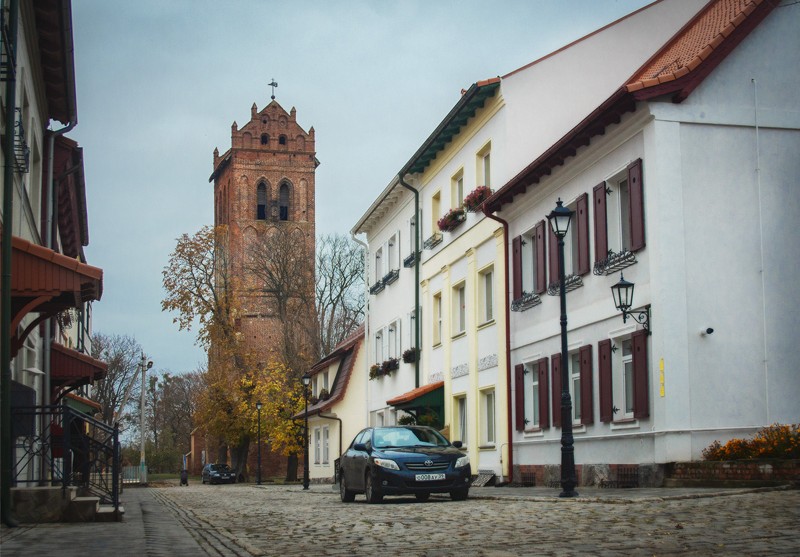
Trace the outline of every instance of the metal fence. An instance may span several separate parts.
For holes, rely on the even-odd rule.
[[[101,503],[113,505],[118,511],[120,487],[120,457],[119,430],[65,405],[49,406],[13,407],[11,411],[11,430],[14,447],[12,478],[12,485],[27,487],[48,485],[61,486],[64,491],[71,486],[78,486],[84,494],[100,497]]]

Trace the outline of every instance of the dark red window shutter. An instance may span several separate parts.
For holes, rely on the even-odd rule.
[[[561,353],[551,355],[552,385],[552,394],[553,422],[553,427],[561,427],[561,388]]]
[[[593,407],[593,394],[592,371],[593,367],[592,354],[592,345],[585,345],[580,348],[579,356],[580,358],[580,383],[581,405],[581,423],[585,425],[594,424]]]
[[[557,239],[553,231],[551,226],[547,225],[548,233],[549,275],[549,283],[557,283],[559,280],[558,257],[558,252]]]
[[[648,332],[645,330],[638,330],[631,335],[633,353],[632,358],[633,367],[634,407],[634,418],[647,418],[649,415],[649,406],[648,357],[647,348]]]
[[[549,392],[548,388],[549,384],[548,379],[548,358],[541,358],[537,363],[536,367],[539,381],[539,424],[541,429],[549,428]]]
[[[576,206],[576,225],[578,258],[576,273],[582,276],[590,272],[589,241],[589,223],[588,194],[584,193],[577,199]]]
[[[534,239],[536,251],[536,271],[534,291],[537,295],[546,291],[547,287],[546,262],[547,261],[545,236],[546,228],[546,224],[543,219],[535,226],[534,233]]]
[[[519,299],[522,295],[522,253],[521,236],[518,236],[512,239],[512,284],[513,300]]]
[[[631,251],[636,251],[645,247],[644,208],[643,194],[642,159],[638,159],[628,166],[628,176],[629,198],[630,207],[629,212],[630,217]]]
[[[606,423],[613,421],[613,391],[612,368],[612,353],[611,348],[612,344],[611,340],[607,339],[598,343],[599,388],[600,421]]]
[[[515,423],[517,431],[524,431],[525,427],[524,418],[524,398],[525,394],[524,383],[524,364],[516,364],[515,369]]]
[[[603,182],[594,187],[593,192],[594,215],[595,261],[603,261],[607,259],[608,255],[607,213],[606,204],[606,183]]]

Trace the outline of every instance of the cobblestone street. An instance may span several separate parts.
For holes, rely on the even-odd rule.
[[[235,555],[414,555],[423,556],[478,555],[482,556],[619,554],[636,555],[796,555],[800,549],[796,530],[800,519],[800,491],[782,491],[713,497],[660,500],[654,498],[626,499],[615,502],[529,498],[473,498],[461,503],[438,497],[422,504],[411,498],[387,498],[382,505],[368,505],[360,495],[353,504],[341,504],[337,494],[322,486],[313,486],[308,493],[296,487],[200,486],[159,490],[154,494],[168,506],[177,510],[188,528],[201,536],[212,535]],[[476,489],[477,494],[514,493],[514,489]]]
[[[231,557],[278,556],[366,555],[439,557],[450,556],[597,555],[799,555],[797,528],[800,518],[800,490],[726,490],[678,489],[608,490],[583,488],[580,499],[561,500],[554,489],[474,488],[468,501],[458,502],[435,496],[425,503],[411,498],[387,498],[381,505],[368,505],[360,495],[354,503],[344,504],[329,486],[313,485],[308,492],[298,486],[208,485],[194,484],[188,487],[128,488],[123,495],[125,517],[122,523],[24,524],[16,528],[0,527],[0,555],[59,555],[63,557],[93,555],[173,557],[210,555]]]

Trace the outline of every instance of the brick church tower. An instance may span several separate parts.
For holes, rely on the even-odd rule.
[[[240,128],[234,121],[231,131],[231,148],[221,155],[214,149],[213,172],[209,180],[214,182],[215,225],[227,225],[227,245],[233,275],[241,279],[242,290],[238,293],[243,306],[243,315],[237,322],[238,329],[262,361],[267,361],[279,334],[280,328],[273,301],[260,291],[253,276],[248,276],[247,262],[254,246],[279,230],[301,240],[313,269],[315,246],[315,170],[319,163],[315,155],[315,134],[313,126],[307,133],[297,124],[295,107],[288,113],[273,97],[271,102],[259,112],[254,102],[249,121]]]

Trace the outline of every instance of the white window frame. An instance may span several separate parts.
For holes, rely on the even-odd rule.
[[[442,300],[442,294],[441,291],[433,294],[432,305],[433,336],[432,341],[434,346],[439,346],[442,342],[443,331]]]
[[[531,402],[529,405],[526,400],[525,409],[525,421],[526,419],[525,429],[539,429],[541,425],[539,420],[540,414],[540,402],[539,391],[540,385],[537,365],[533,362],[526,362],[524,365],[525,371],[524,376],[525,378],[523,382],[527,392],[531,397]]]
[[[605,181],[607,189],[612,192],[606,196],[606,221],[608,249],[619,254],[623,249],[630,249],[631,237],[629,214],[630,209],[628,175],[627,168],[623,168]]]
[[[581,424],[581,402],[580,398],[581,394],[581,364],[580,351],[569,352],[569,387],[572,405],[572,416],[573,424]]]
[[[400,358],[401,338],[402,340],[401,331],[401,321],[398,319],[389,324],[387,328],[388,344],[388,351],[387,349],[388,358]]]
[[[492,145],[490,140],[476,153],[476,177],[478,182],[482,182],[475,185],[483,185],[491,188],[491,157]]]
[[[465,447],[468,442],[468,428],[469,424],[468,419],[468,411],[466,394],[455,397],[456,416],[458,423],[458,430],[457,434],[460,436],[460,440]]]
[[[464,194],[464,173],[462,167],[457,173],[452,176],[451,181],[451,208],[457,208],[463,206]]]
[[[461,281],[452,287],[451,310],[452,320],[451,329],[451,336],[454,337],[460,336],[466,332],[466,281]]]
[[[495,294],[494,289],[495,285],[494,274],[494,266],[490,265],[479,272],[480,308],[480,317],[481,325],[494,321],[494,306]]]
[[[374,257],[374,263],[375,267],[374,272],[374,279],[373,283],[376,283],[382,279],[385,273],[383,272],[385,263],[384,262],[383,249],[383,245],[376,250]]]
[[[481,446],[494,446],[496,442],[496,395],[494,387],[489,389],[485,389],[480,391],[481,399]]]
[[[314,435],[313,439],[314,445],[314,464],[320,464],[321,450],[321,428],[317,427],[314,430]]]
[[[329,426],[322,426],[322,464],[325,465],[329,464]]]

